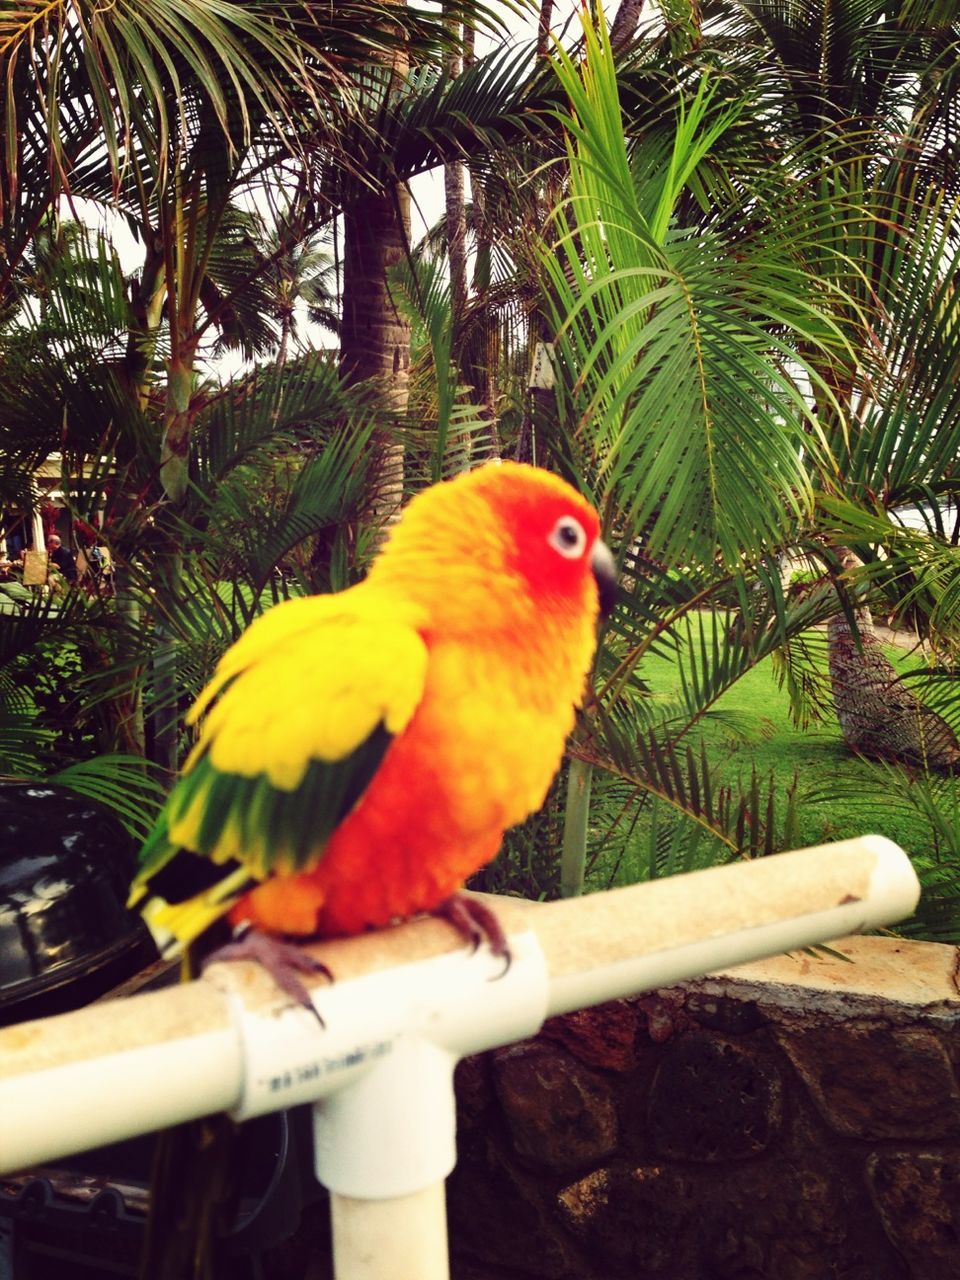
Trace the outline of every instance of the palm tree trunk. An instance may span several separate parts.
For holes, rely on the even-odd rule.
[[[167,394],[161,454],[160,478],[166,496],[174,503],[179,503],[186,494],[192,417],[190,403],[194,385],[193,350],[184,345],[177,354],[172,354],[168,364]]]
[[[480,336],[477,345],[479,356],[465,372],[466,379],[475,387],[475,397],[487,422],[486,456],[492,459],[500,458],[501,448],[497,420],[497,371],[499,363],[498,327],[490,299],[492,252],[492,230],[487,212],[484,190],[479,174],[471,170],[471,191],[473,206],[473,223],[476,251],[473,278],[475,326]],[[475,61],[475,29],[469,23],[465,25],[463,65],[469,68]]]
[[[292,330],[292,308],[284,311],[281,318],[281,328],[275,365],[275,369],[279,373],[284,369],[287,361]],[[279,405],[276,413],[279,414]]]
[[[550,323],[542,307],[538,304],[529,318],[530,332],[529,338],[531,370],[528,382],[526,403],[517,444],[516,456],[519,461],[540,465],[545,464],[547,453],[544,438],[555,424],[555,401],[550,378],[549,355],[554,337]]]
[[[444,180],[447,234],[451,290],[451,302],[454,319],[458,321],[466,309],[467,295],[467,264],[466,241],[465,190],[463,165],[458,159],[444,163]]]
[[[131,299],[131,320],[120,377],[131,406],[138,412],[144,412],[149,400],[150,378],[165,301],[165,277],[166,261],[163,251],[154,246],[151,236],[147,236],[144,262]],[[115,748],[146,757],[147,751],[146,733],[140,672],[131,683],[129,694],[109,698],[104,705]],[[124,583],[118,588],[114,585],[117,596],[117,613],[126,620],[133,634],[142,625],[140,603]],[[128,502],[115,498],[113,516],[121,519],[127,512]],[[122,455],[117,459],[121,466],[131,460]],[[117,569],[114,565],[113,580],[116,584]]]
[[[401,416],[408,404],[411,328],[391,294],[389,271],[408,255],[410,242],[410,195],[402,183],[386,183],[380,191],[364,189],[344,210],[343,306],[340,339],[340,372],[351,384],[372,379],[379,383],[386,407]],[[403,446],[388,433],[382,433],[377,440],[378,458],[375,492],[370,509],[374,523],[383,529],[398,518],[403,496],[404,468]],[[383,56],[391,68],[393,83],[398,84],[406,77],[410,65],[404,49],[399,48]],[[402,7],[402,0],[389,0],[397,7]]]
[[[549,51],[550,33],[554,4],[552,0],[541,0],[538,18],[538,25],[536,51],[538,57],[545,57]]]
[[[394,301],[388,279],[388,272],[407,255],[410,231],[410,200],[406,187],[398,186],[385,191],[361,195],[344,213],[344,260],[343,313],[340,352],[340,372],[352,383],[373,379],[381,380],[390,406],[400,411],[406,406],[408,393],[410,325]]]
[[[610,41],[612,50],[615,55],[622,53],[633,42],[639,22],[640,13],[643,6],[643,0],[622,0],[610,29]]]
[[[402,416],[408,403],[410,348],[410,326],[391,294],[388,273],[408,252],[410,229],[410,203],[407,189],[400,184],[383,192],[365,194],[344,212],[344,279],[340,358],[341,375],[351,383],[374,379],[380,386],[387,408]],[[372,516],[377,525],[385,526],[397,519],[403,496],[404,466],[403,446],[387,433],[381,433],[376,442],[379,453]]]
[[[463,162],[458,158],[446,160],[443,166],[447,252],[450,283],[450,305],[453,334],[452,348],[462,370],[465,366],[464,353],[464,323],[468,304],[467,237],[465,197],[465,171]],[[444,70],[451,82],[461,74],[463,62],[461,51],[463,40],[463,28],[457,17],[447,14],[447,25],[456,42],[444,59]],[[469,437],[463,433],[458,433],[448,441],[446,453],[459,461],[459,466],[467,466],[471,451]]]
[[[936,770],[953,770],[960,766],[960,742],[950,725],[901,681],[895,668],[883,652],[869,608],[858,604],[853,610],[854,629],[847,615],[839,612],[828,620],[828,652],[831,686],[839,725],[846,747],[860,754],[887,761],[905,762]],[[862,567],[862,561],[848,549],[838,548],[845,571]]]
[[[154,732],[152,758],[165,772],[171,785],[177,775],[179,763],[178,750],[180,715],[178,710],[177,657],[174,637],[166,621],[161,618],[155,622],[152,673],[154,704],[152,720]],[[183,558],[179,549],[174,549],[169,558],[168,570],[171,586],[175,591],[182,575]]]
[[[444,162],[445,211],[450,277],[452,312],[455,326],[460,322],[466,309],[467,299],[467,259],[464,166],[458,158]],[[444,70],[451,81],[457,78],[461,72],[462,62],[459,50],[455,48],[446,56]],[[462,26],[458,21],[447,19],[459,45],[462,39]]]
[[[906,763],[933,770],[953,771],[960,766],[960,742],[949,724],[898,679],[898,673],[882,651],[868,608],[855,609],[857,633],[853,632],[845,615],[837,615],[828,621],[828,648],[831,683],[836,713],[845,744],[853,752],[886,761]]]

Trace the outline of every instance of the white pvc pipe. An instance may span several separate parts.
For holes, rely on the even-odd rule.
[[[440,1280],[449,1280],[444,1183],[440,1181],[409,1195],[382,1201],[360,1200],[331,1194],[334,1274],[341,1280]]]
[[[452,1069],[458,1057],[533,1034],[547,1015],[661,986],[747,960],[837,938],[853,930],[890,924],[913,910],[920,889],[906,854],[882,837],[867,837],[571,900],[537,905],[497,901],[515,959],[507,971],[484,947],[472,957],[444,923],[424,921],[314,949],[339,977],[334,986],[318,985],[315,998],[327,1027],[288,1001],[254,965],[217,966],[202,981],[0,1030],[0,1171],[11,1171],[223,1109],[244,1117],[320,1099],[316,1163],[322,1179],[336,1194],[357,1200],[411,1195],[444,1179],[453,1159]],[[411,1117],[387,1146],[382,1140],[406,1109]]]
[[[0,1172],[6,1172],[234,1107],[241,1096],[243,1065],[240,1036],[222,994],[209,984],[198,982],[23,1024],[0,1031]]]
[[[232,1108],[239,1096],[242,1077],[236,1030],[230,1029],[142,1047],[41,1070],[17,1080],[14,1105],[2,1103],[4,1113],[0,1125],[0,1169],[43,1163],[66,1153],[81,1151]]]
[[[895,843],[877,834],[704,871],[700,871],[579,899],[551,902],[540,907],[536,925],[541,934],[546,924],[564,942],[562,955],[552,955],[548,1017],[612,999],[611,992],[644,992],[743,963],[890,924],[910,914],[916,907],[921,887],[909,858]]]

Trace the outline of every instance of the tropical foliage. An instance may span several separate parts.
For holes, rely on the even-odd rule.
[[[801,714],[815,715],[829,702],[805,632],[841,607],[835,582],[794,598],[784,591],[779,558],[802,551],[835,568],[834,548],[853,542],[870,564],[854,591],[870,582],[887,613],[908,598],[940,661],[924,696],[945,699],[955,719],[956,613],[940,601],[958,569],[956,539],[943,538],[942,511],[956,491],[957,419],[940,378],[958,357],[950,307],[954,227],[948,193],[926,185],[912,198],[943,101],[910,102],[920,84],[918,63],[907,63],[893,26],[863,24],[865,5],[843,18],[848,39],[875,39],[872,67],[901,90],[886,119],[845,118],[811,132],[786,101],[772,114],[746,93],[731,106],[708,59],[659,149],[648,139],[632,150],[619,133],[610,58],[588,30],[586,66],[560,69],[573,109],[569,198],[550,266],[562,367],[578,370],[566,416],[578,423],[576,468],[591,475],[612,524],[639,548],[633,595],[609,647],[616,664],[598,688],[602,733],[586,733],[578,756],[705,827],[737,853],[784,839],[769,828],[770,804],[744,796],[722,817],[711,806],[708,768],[689,744],[690,731],[742,671],[776,650]],[[642,678],[644,652],[653,645],[676,650],[683,703],[667,712],[629,684]],[[946,808],[936,809],[939,876],[956,882],[956,832],[943,844]],[[920,342],[943,361],[928,392],[911,377]],[[915,503],[931,526],[923,536],[903,531],[896,511]],[[934,556],[941,574],[921,609],[914,580],[935,581],[922,565]],[[928,131],[891,135],[889,116],[894,107]],[[765,151],[791,160],[758,177],[755,158]],[[928,783],[893,773],[911,803]],[[953,781],[943,784],[948,809],[955,794]],[[621,820],[633,821],[634,806],[624,803]],[[900,202],[891,219],[892,186]],[[890,790],[889,770],[877,787]]]
[[[960,24],[937,0],[721,1],[708,8],[672,0],[640,25],[626,4],[612,29],[588,19],[535,49],[507,38],[502,5],[446,4],[441,18],[404,5],[95,4],[28,1],[0,20],[5,99],[0,184],[0,503],[23,506],[40,464],[59,457],[61,493],[74,518],[98,522],[120,572],[118,597],[73,595],[6,606],[0,622],[0,753],[7,772],[52,772],[117,804],[141,827],[182,751],[181,714],[220,653],[256,613],[284,594],[340,587],[362,572],[384,519],[383,490],[401,474],[407,490],[501,451],[558,467],[595,498],[621,563],[622,588],[561,784],[485,882],[528,892],[574,891],[618,849],[640,841],[648,875],[789,846],[802,791],[775,797],[765,777],[720,782],[708,719],[735,735],[745,727],[716,706],[747,670],[773,663],[800,721],[831,715],[821,623],[865,603],[918,629],[929,657],[909,680],[957,726],[960,434],[955,120]],[[956,779],[879,765],[872,827],[888,803],[924,814],[931,840],[913,853],[927,883],[926,936],[960,938],[960,829]],[[404,182],[440,162],[468,169],[472,198],[415,246],[407,240]],[[647,654],[668,654],[677,666],[676,696],[664,700],[644,679]],[[67,665],[38,722],[38,695],[51,660]],[[467,245],[467,295],[446,267]],[[307,319],[323,323],[327,351],[305,341]],[[388,318],[377,347],[357,317]],[[809,566],[808,584],[791,587],[787,561]],[[362,236],[375,228],[381,242],[374,268]],[[844,572],[839,549],[850,547],[864,567]],[[551,377],[527,388],[534,357]],[[491,52],[473,56],[478,28]],[[117,253],[122,230],[136,249]]]

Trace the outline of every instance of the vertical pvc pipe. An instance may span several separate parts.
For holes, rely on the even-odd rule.
[[[484,949],[472,956],[460,952],[401,970],[340,984],[324,992],[331,1037],[339,1018],[328,1002],[342,1000],[344,1021],[351,1010],[366,1006],[362,990],[373,982],[381,988],[379,1025],[385,1029],[393,1021],[403,1028],[366,1060],[365,1069],[314,1107],[315,1169],[318,1180],[330,1190],[335,1278],[343,1280],[447,1280],[449,1272],[444,1184],[456,1161],[456,1102],[452,1077],[458,1059],[483,1047],[513,1041],[534,1033],[543,1024],[549,986],[543,953],[533,933],[511,933],[512,961],[508,969]]]
[[[334,1274],[337,1280],[424,1280],[449,1280],[447,1233],[444,1181],[440,1181],[411,1194],[384,1200],[363,1200],[331,1193]]]
[[[400,1036],[390,1051],[347,1085],[316,1105],[314,1112],[315,1170],[318,1180],[332,1192],[371,1201],[405,1197],[446,1178],[456,1163],[456,1103],[452,1079],[458,1056],[417,1036]]]

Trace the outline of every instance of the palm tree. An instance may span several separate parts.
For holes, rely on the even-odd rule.
[[[957,106],[957,17],[949,8],[913,4],[843,3],[818,10],[804,5],[777,6],[753,1],[739,6],[748,30],[760,33],[776,64],[780,146],[808,194],[820,193],[820,247],[808,264],[836,299],[848,339],[847,353],[817,365],[832,396],[820,398],[817,410],[837,472],[817,477],[835,524],[827,540],[841,554],[847,542],[874,568],[865,581],[879,607],[896,611],[911,594],[913,622],[940,647],[952,644],[956,623],[939,604],[942,585],[926,596],[911,589],[935,549],[952,540],[942,521],[942,507],[956,491],[952,460],[960,444],[960,406],[955,389],[960,350],[956,339],[955,306],[957,189],[951,125]],[[851,674],[846,686],[866,692],[872,686],[874,651],[869,642],[847,646],[839,623],[832,628],[832,661]],[[915,506],[929,525],[926,545],[903,540],[898,511]]]
[[[205,34],[184,53],[159,19],[134,54],[84,58],[84,38],[112,49],[153,6],[78,7],[89,23],[70,26],[71,8],[42,5],[1,30],[19,90],[17,146],[0,148],[7,327],[0,340],[0,428],[16,440],[19,473],[64,438],[72,455],[108,459],[113,535],[127,568],[130,611],[106,635],[116,677],[171,715],[235,632],[279,592],[344,584],[362,562],[370,446],[408,441],[409,484],[463,460],[436,442],[468,439],[497,363],[507,440],[520,424],[530,315],[542,315],[556,348],[554,403],[538,424],[541,454],[594,494],[623,559],[623,601],[599,659],[595,695],[574,742],[571,795],[584,798],[594,773],[601,811],[620,806],[615,832],[655,801],[731,856],[780,842],[763,797],[718,788],[696,726],[747,668],[780,651],[793,689],[809,689],[806,632],[836,612],[835,593],[798,600],[783,592],[777,560],[786,549],[852,544],[866,563],[870,589],[913,609],[943,644],[955,626],[938,501],[955,492],[957,352],[953,220],[938,131],[953,83],[948,20],[860,35],[844,76],[864,63],[884,88],[820,119],[808,78],[791,72],[755,13],[784,9],[757,3],[738,26],[701,29],[696,20],[646,25],[618,65],[603,34],[588,27],[581,44],[546,59],[500,49],[452,78],[441,69],[450,29],[399,5],[354,37],[330,9],[328,28],[272,24],[242,5],[208,8],[185,6],[185,29]],[[96,325],[85,320],[80,296],[57,283],[43,322],[62,326],[54,361],[17,311],[31,240],[67,182],[73,192],[116,204],[141,239],[144,261],[131,281],[97,248]],[[441,273],[409,259],[401,206],[404,181],[443,158],[467,156],[479,210],[476,294],[454,337]],[[285,336],[293,258],[309,264],[317,236],[341,209],[348,225],[343,379],[321,358],[291,359]],[[56,81],[65,95],[52,146],[54,181],[42,166],[44,122],[23,76],[29,13],[64,25]],[[217,341],[256,357],[280,347],[280,367],[222,387],[203,383],[201,355]],[[684,694],[671,708],[646,696],[642,657],[655,645],[677,653]],[[408,326],[436,392],[414,379],[415,408],[435,430],[431,439],[400,414]],[[271,189],[284,216],[268,249],[243,197],[252,180]],[[909,122],[910,145],[886,139],[862,162],[879,101],[889,118]],[[922,502],[934,536],[909,538],[891,516],[901,501]],[[394,389],[385,416],[349,385],[364,372]],[[324,531],[326,556],[298,565],[290,548]],[[116,104],[111,122],[69,108],[86,97]],[[570,804],[570,845],[587,829],[584,805]],[[102,474],[74,486],[79,505],[103,490]],[[894,45],[903,50],[892,71],[879,55]],[[326,67],[324,99],[309,73]],[[155,42],[170,36],[170,66]],[[893,100],[913,91],[915,110]]]
[[[269,308],[279,327],[276,357],[277,368],[282,369],[286,363],[291,345],[299,342],[298,311],[302,306],[311,324],[323,326],[333,334],[338,334],[340,323],[336,293],[337,265],[332,255],[324,248],[322,238],[315,232],[302,237],[292,207],[279,212],[272,228],[264,228],[261,250],[268,264],[265,277],[270,296]]]
[[[244,5],[182,5],[173,26],[164,4],[100,6],[66,0],[61,4],[27,4],[1,20],[0,43],[5,59],[7,100],[0,172],[0,296],[12,325],[0,356],[7,361],[2,426],[11,444],[6,463],[18,480],[55,448],[109,470],[108,512],[113,551],[133,581],[146,564],[152,579],[177,591],[187,570],[186,518],[197,432],[204,430],[205,408],[220,392],[199,383],[197,360],[211,337],[256,356],[274,341],[267,290],[272,263],[257,248],[254,223],[236,198],[255,175],[261,180],[279,169],[309,170],[319,149],[346,173],[355,159],[337,145],[344,121],[354,117],[353,84],[385,39],[372,17],[364,34],[361,8],[353,7],[349,24],[331,12],[325,27],[311,7],[289,4],[264,16]],[[63,322],[53,359],[42,359],[41,327],[21,323],[16,307],[31,287],[29,255],[65,194],[109,204],[134,230],[143,248],[142,267],[124,282],[105,248],[96,250],[91,297],[98,320],[59,284],[59,296],[44,305]],[[154,594],[130,591],[119,602],[133,634],[161,627],[152,640],[156,708],[171,702],[177,685],[169,657],[174,643]],[[404,11],[394,41],[428,58],[437,46],[438,23]],[[105,477],[93,475],[71,495],[84,503],[100,499]],[[158,752],[172,769],[176,756],[175,725],[168,720]],[[134,727],[131,743],[142,748],[142,735]]]
[[[900,681],[892,663],[885,657],[868,608],[856,609],[854,626],[844,614],[837,614],[828,621],[829,668],[836,712],[846,745],[856,753],[881,760],[914,764],[930,770],[953,770],[960,762],[960,741],[948,722]]]
[[[737,53],[747,69],[737,87],[685,54],[674,79],[674,108],[625,140],[612,58],[604,33],[587,27],[583,63],[558,54],[559,74],[569,97],[570,195],[558,211],[556,239],[542,260],[555,329],[558,410],[553,445],[566,466],[592,488],[623,559],[623,602],[599,658],[596,699],[573,745],[568,804],[567,890],[581,882],[590,774],[599,765],[604,804],[622,833],[643,805],[681,814],[694,849],[707,832],[716,850],[761,852],[778,844],[769,802],[750,783],[743,795],[720,794],[708,757],[695,741],[695,727],[743,672],[773,653],[785,654],[792,688],[805,688],[807,645],[798,638],[836,612],[835,593],[789,598],[782,587],[778,557],[790,549],[853,541],[871,565],[873,587],[910,599],[946,637],[957,627],[941,606],[946,581],[930,568],[945,549],[941,540],[908,538],[887,512],[904,500],[957,493],[953,468],[960,418],[954,410],[957,328],[952,307],[952,214],[943,197],[903,175],[911,147],[898,154],[899,189],[878,159],[869,199],[852,188],[852,138],[821,132],[810,147],[786,146],[758,41]],[[678,704],[664,707],[645,696],[642,656],[653,646],[675,652],[683,691]],[[919,371],[911,354],[921,334],[932,369]],[[667,59],[666,35],[637,54]],[[900,200],[894,234],[889,217],[895,196]],[[927,129],[935,107],[915,112]],[[891,77],[918,90],[924,79]]]

